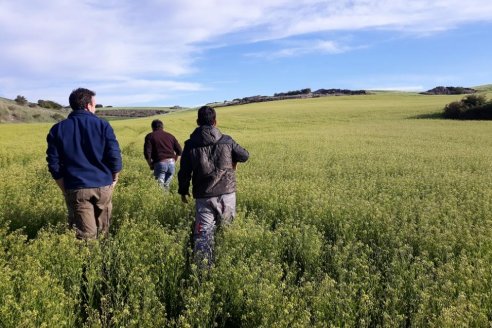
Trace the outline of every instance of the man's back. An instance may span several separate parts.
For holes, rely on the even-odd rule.
[[[193,183],[193,196],[195,200],[195,221],[193,231],[193,251],[196,263],[202,268],[211,266],[214,261],[214,236],[217,226],[225,226],[231,224],[236,214],[236,184],[235,167],[236,163],[248,161],[249,153],[235,142],[230,136],[224,135],[217,129],[216,111],[211,107],[203,106],[198,110],[197,127],[191,135],[190,139],[186,141],[181,159],[181,167],[178,174],[179,184],[179,193],[183,202],[188,203],[187,197],[189,193],[190,179]]]
[[[181,148],[175,137],[171,134],[161,129],[158,129],[146,135],[145,139],[144,150],[145,156],[147,160],[151,158],[153,162],[158,162],[167,159],[171,158],[175,158],[176,154],[181,155]]]
[[[198,127],[191,135],[190,139],[186,141],[181,162],[181,168],[178,176],[180,188],[178,192],[181,194],[187,194],[189,187],[190,176],[193,183],[193,196],[196,198],[212,197],[224,194],[232,193],[236,191],[236,180],[234,168],[234,163],[240,162],[244,162],[249,158],[249,153],[235,142],[230,136],[223,135],[216,127],[206,125]]]
[[[47,156],[49,170],[55,179],[63,177],[66,189],[94,188],[113,184],[113,172],[119,172],[122,166],[119,146],[111,126],[106,122],[88,111],[76,110],[71,113],[67,119],[53,126],[47,138],[48,143]]]

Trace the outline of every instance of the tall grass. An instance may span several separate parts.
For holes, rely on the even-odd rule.
[[[176,327],[233,327],[422,326],[434,327],[489,326],[492,320],[492,153],[491,122],[460,122],[419,118],[436,112],[460,96],[424,96],[408,94],[385,93],[367,96],[337,97],[263,103],[218,109],[218,127],[250,151],[251,159],[238,167],[238,213],[234,224],[217,235],[217,262],[211,271],[201,272],[190,262],[193,204],[181,204],[174,181],[169,195],[161,193],[143,158],[143,137],[149,132],[151,119],[112,122],[123,151],[124,170],[114,195],[114,214],[110,238],[100,243],[77,241],[65,227],[64,201],[44,166],[45,137],[50,125],[0,126],[0,326]],[[193,130],[196,112],[189,111],[162,116],[167,130],[183,142]]]

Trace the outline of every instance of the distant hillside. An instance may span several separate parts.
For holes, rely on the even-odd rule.
[[[110,107],[100,108],[96,110],[96,115],[104,119],[109,120],[131,119],[132,118],[148,117],[157,115],[161,115],[173,112],[181,111],[190,109],[187,107],[183,107],[176,105],[171,107]]]
[[[49,109],[42,108],[35,104],[25,105],[20,105],[12,100],[0,97],[0,123],[33,122],[56,122],[66,118],[69,112],[63,109],[59,110]]]
[[[482,85],[474,87],[474,89],[475,89],[481,92],[492,92],[492,84],[488,84],[486,85]]]
[[[434,88],[421,93],[421,94],[428,95],[453,95],[468,94],[472,94],[477,92],[477,90],[470,88],[446,86],[448,87],[440,86],[439,86]]]
[[[279,93],[276,93],[272,96],[262,96],[260,95],[234,99],[235,100],[230,101],[208,103],[207,105],[215,107],[222,107],[227,106],[242,105],[252,103],[272,101],[291,99],[318,98],[316,97],[335,96],[360,95],[365,95],[370,94],[365,90],[359,90],[337,89],[320,89],[312,92],[310,88],[306,88],[304,89],[291,91]]]
[[[96,113],[97,116],[107,118],[131,118],[146,117],[165,114],[169,113],[169,110],[153,109],[141,109],[136,108],[132,109],[121,109],[101,110],[97,110]]]

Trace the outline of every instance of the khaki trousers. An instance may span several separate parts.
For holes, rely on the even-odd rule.
[[[75,230],[77,238],[82,239],[95,239],[102,235],[108,235],[112,211],[112,197],[113,187],[110,185],[105,187],[83,189],[67,190],[65,196],[68,212],[68,225]]]

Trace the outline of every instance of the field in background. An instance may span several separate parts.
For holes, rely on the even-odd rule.
[[[45,138],[51,124],[1,125],[0,139],[0,327],[45,326],[219,327],[434,326],[489,326],[492,319],[492,122],[440,120],[435,118],[445,104],[462,98],[458,96],[424,96],[413,94],[381,93],[372,95],[271,102],[218,109],[218,127],[251,152],[251,159],[238,167],[238,215],[232,227],[219,233],[217,244],[217,264],[210,272],[198,272],[190,263],[190,231],[193,218],[193,204],[181,205],[174,180],[171,194],[163,194],[158,188],[143,158],[143,138],[150,130],[151,118],[112,122],[123,152],[124,169],[114,195],[114,213],[111,238],[102,243],[77,241],[65,229],[65,208],[62,196],[49,176],[44,159]],[[195,127],[196,110],[160,115],[166,127],[182,144]]]
[[[178,106],[174,106],[172,107],[111,107],[99,108],[96,110],[96,114],[105,119],[111,121],[117,120],[137,118],[168,114],[169,113],[187,110],[191,108],[187,108]]]

